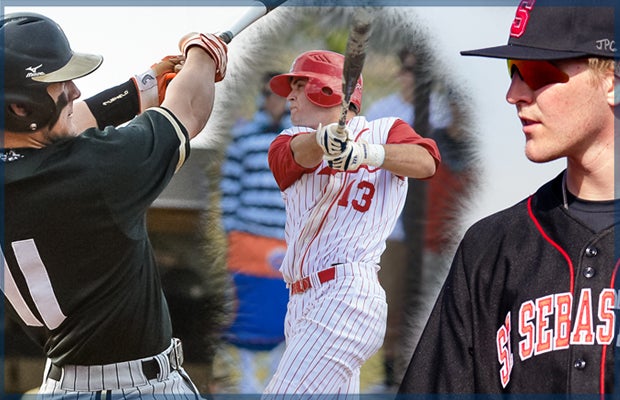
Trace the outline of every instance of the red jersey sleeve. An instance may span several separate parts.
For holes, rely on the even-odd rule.
[[[436,143],[433,139],[421,137],[409,124],[402,120],[398,119],[392,126],[388,134],[387,144],[399,144],[406,143],[419,145],[425,148],[433,158],[437,167],[441,163],[441,157]]]
[[[268,160],[269,166],[278,185],[282,192],[291,185],[305,173],[312,172],[316,168],[305,168],[301,166],[294,160],[294,156],[290,147],[290,141],[297,135],[279,135],[271,144],[268,153]]]

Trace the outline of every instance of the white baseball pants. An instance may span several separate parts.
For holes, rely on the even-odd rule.
[[[172,368],[169,357],[172,346],[161,354],[148,358],[99,366],[64,366],[61,376],[55,379],[48,377],[52,366],[49,358],[46,364],[43,383],[38,392],[37,400],[101,399],[110,400],[133,399],[190,400],[202,399],[190,378],[182,367]],[[151,378],[146,375],[142,367],[144,361],[155,360],[159,368],[156,378]]]
[[[312,399],[324,398],[329,400],[358,397],[346,395],[360,393],[360,368],[382,345],[386,329],[387,307],[384,290],[379,283],[375,269],[357,264],[344,264],[336,266],[336,279],[320,284],[315,276],[311,276],[313,287],[301,294],[292,294],[289,301],[285,323],[286,347],[282,359],[274,376],[264,392],[263,399],[305,398],[310,394]]]

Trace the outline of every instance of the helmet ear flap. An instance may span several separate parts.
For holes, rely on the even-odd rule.
[[[23,90],[11,90],[7,88],[4,96],[5,130],[20,133],[28,133],[48,124],[56,113],[56,105],[45,89],[35,89],[31,87]],[[25,111],[24,115],[20,115],[13,110],[12,105],[16,105],[20,107]]]
[[[290,79],[296,77],[309,79],[304,89],[306,98],[314,104],[323,107],[332,107],[340,105],[343,99],[342,86],[342,71],[345,57],[341,54],[326,50],[312,50],[301,54],[294,60],[289,73],[277,75],[270,80],[270,87],[278,96],[287,97],[290,92]],[[350,98],[349,107],[357,113],[361,110],[363,81],[361,75]]]
[[[322,107],[333,107],[341,104],[342,98],[341,90],[339,90],[338,86],[342,82],[339,80],[334,80],[327,77],[321,78],[312,77],[308,81],[305,87],[305,92],[308,99],[315,104]]]

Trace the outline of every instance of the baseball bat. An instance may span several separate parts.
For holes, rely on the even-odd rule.
[[[269,0],[257,0],[252,2],[249,9],[238,19],[236,21],[227,31],[219,33],[219,37],[227,44],[242,31],[256,21],[286,1],[284,0],[277,0],[273,1]]]
[[[339,134],[343,133],[346,123],[346,117],[351,96],[354,91],[363,68],[366,55],[366,50],[371,31],[371,16],[364,8],[358,8],[354,14],[351,27],[346,46],[342,80],[342,87],[343,95],[341,116],[338,123],[337,131]]]
[[[240,17],[236,21],[231,28],[218,34],[219,38],[228,44],[232,41],[232,39],[249,26],[262,17],[286,1],[287,0],[254,0],[251,4],[249,9]],[[165,88],[176,75],[176,72],[170,72],[165,75],[163,79],[163,87]]]

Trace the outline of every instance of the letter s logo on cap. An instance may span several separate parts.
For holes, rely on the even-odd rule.
[[[513,37],[521,37],[525,32],[529,18],[531,10],[532,10],[536,0],[522,0],[516,11],[516,15],[511,27],[510,36]]]

